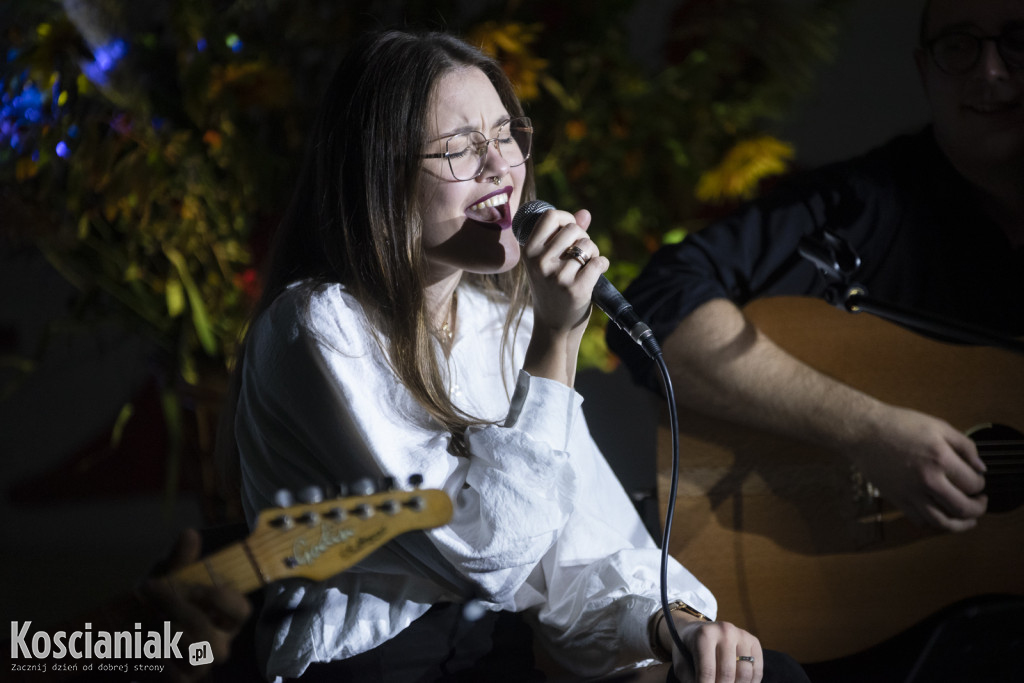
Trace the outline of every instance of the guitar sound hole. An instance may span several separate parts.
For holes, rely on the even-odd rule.
[[[1001,513],[1011,511],[1024,503],[1024,434],[1008,426],[997,424],[993,424],[971,430],[969,436],[975,441],[980,455],[987,467],[985,493],[988,497],[988,513]]]

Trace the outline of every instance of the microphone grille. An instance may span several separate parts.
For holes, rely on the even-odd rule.
[[[512,225],[513,234],[521,245],[525,244],[532,233],[536,222],[542,213],[555,207],[543,200],[532,200],[522,205],[518,210],[513,218]]]

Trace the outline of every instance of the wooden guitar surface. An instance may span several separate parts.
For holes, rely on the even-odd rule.
[[[857,519],[880,510],[885,501],[867,497],[865,484],[844,458],[794,441],[681,411],[680,484],[669,551],[711,589],[719,600],[719,616],[757,634],[765,647],[784,651],[803,662],[821,661],[858,652],[896,634],[958,599],[985,593],[1024,593],[1024,507],[985,515],[973,531],[944,535],[919,529],[905,520],[865,523]],[[939,417],[965,432],[984,423],[1000,423],[1024,432],[1024,358],[1001,350],[937,343],[869,315],[846,313],[817,300],[788,297],[755,301],[744,312],[781,347],[825,373],[887,401]],[[658,436],[659,498],[664,516],[671,469],[670,435],[663,419]]]

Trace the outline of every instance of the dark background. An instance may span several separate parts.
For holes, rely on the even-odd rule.
[[[105,476],[82,477],[67,467],[70,457],[108,439],[110,425],[120,409],[144,385],[146,349],[143,342],[113,325],[96,329],[87,337],[76,335],[50,349],[44,362],[13,397],[0,406],[0,526],[2,609],[4,619],[44,622],[68,617],[130,587],[167,548],[182,526],[202,526],[205,520],[195,495],[185,491],[168,504],[161,492],[162,471],[116,462],[106,463]],[[796,145],[799,166],[811,166],[855,154],[926,121],[926,112],[912,58],[921,1],[856,0],[843,28],[836,62],[822,70],[817,87],[792,113],[776,134]],[[588,370],[578,380],[592,430],[629,491],[641,496],[654,489],[654,427],[658,405],[654,397],[633,388],[621,370],[608,375]],[[40,258],[20,253],[16,259],[5,254],[0,264],[0,329],[7,335],[6,344],[28,354],[38,341],[46,323],[63,315],[72,289]],[[639,2],[633,30],[654,45],[659,13],[672,2]],[[150,435],[143,432],[138,448],[160,450],[161,433],[156,427]],[[117,481],[125,475],[135,483],[128,492]]]

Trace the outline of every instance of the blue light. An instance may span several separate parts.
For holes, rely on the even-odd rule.
[[[108,74],[127,53],[127,43],[122,39],[116,39],[104,45],[93,48],[94,60],[83,65],[83,70],[89,79],[99,84],[106,84],[108,80]]]
[[[37,109],[41,107],[43,100],[42,92],[33,84],[27,84],[18,95],[13,98],[12,105],[17,109]]]
[[[64,141],[60,141],[56,146],[55,150],[57,155],[62,158],[66,158],[70,154],[70,150],[67,145]]]
[[[196,47],[197,51],[202,52],[206,50],[207,46],[207,41],[205,38],[201,38],[196,42]]]
[[[104,71],[109,71],[124,55],[126,51],[126,45],[123,39],[117,39],[106,45],[98,47],[95,51],[95,58],[97,66]]]

